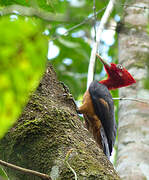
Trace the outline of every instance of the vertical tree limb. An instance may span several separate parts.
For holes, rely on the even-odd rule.
[[[100,43],[102,31],[103,31],[105,24],[106,24],[109,17],[112,11],[114,6],[115,0],[110,0],[108,5],[103,16],[102,16],[99,26],[97,27],[96,42],[94,42],[93,47],[91,53],[90,61],[88,71],[87,86],[87,90],[88,88],[89,87],[91,82],[93,81],[94,73],[95,62],[97,50],[98,50],[98,47]]]
[[[118,149],[117,166],[117,170],[122,179],[127,180],[133,179],[138,180],[143,180],[149,178],[149,119],[149,104],[140,102],[132,101],[119,101],[119,124]],[[124,9],[124,15],[121,28],[118,39],[119,47],[119,62],[123,64],[131,73],[134,77],[136,79],[137,83],[132,86],[120,89],[119,92],[120,97],[143,99],[148,101],[149,97],[149,91],[144,88],[144,79],[147,75],[147,70],[145,67],[149,57],[149,35],[146,30],[148,23],[149,11],[145,8],[138,8],[141,7],[149,7],[149,3],[148,0],[135,0],[127,2],[131,4]]]

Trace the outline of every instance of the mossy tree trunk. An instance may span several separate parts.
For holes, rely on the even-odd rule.
[[[20,118],[14,126],[0,142],[0,158],[6,161],[17,165],[23,167],[45,173],[50,175],[53,180],[59,179],[60,180],[67,180],[74,179],[74,174],[68,167],[65,162],[66,155],[70,155],[68,161],[70,165],[76,173],[79,180],[96,179],[104,179],[115,180],[119,179],[112,165],[95,143],[76,113],[75,106],[67,89],[56,79],[56,75],[51,65],[48,65],[47,70],[36,91],[31,97]],[[40,178],[22,174],[19,172],[6,168],[5,170],[11,180],[36,180]]]
[[[120,101],[119,112],[119,128],[118,145],[118,149],[117,170],[121,178],[125,180],[140,180],[149,179],[149,116],[149,105],[144,103],[132,101]],[[133,0],[126,3],[130,3],[128,7],[127,5],[124,10],[124,17],[123,22],[124,24],[121,29],[119,36],[119,62],[125,66],[131,73],[134,77],[136,79],[137,83],[129,87],[120,89],[119,93],[120,97],[136,98],[143,99],[149,100],[149,91],[144,88],[144,80],[147,76],[147,69],[146,62],[149,61],[149,34],[147,33],[147,29],[149,13],[149,0]]]

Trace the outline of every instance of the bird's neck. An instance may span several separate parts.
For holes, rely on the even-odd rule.
[[[104,80],[98,82],[106,86],[109,90],[116,89],[118,87],[115,87],[115,86],[111,80],[112,79],[108,79]]]

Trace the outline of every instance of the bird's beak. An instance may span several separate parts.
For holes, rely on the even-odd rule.
[[[104,66],[106,66],[111,67],[110,63],[109,63],[104,60],[96,53],[97,58],[101,61]]]

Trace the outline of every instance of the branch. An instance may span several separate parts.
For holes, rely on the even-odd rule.
[[[29,174],[32,175],[37,176],[44,180],[52,180],[51,177],[46,174],[41,173],[39,172],[24,168],[11,164],[4,161],[0,160],[0,165],[13,169],[21,172],[25,174]]]
[[[126,6],[130,7],[128,8],[132,7],[145,9],[149,9],[149,7],[145,6],[138,6],[136,5],[130,6],[130,4],[122,4],[120,5],[126,7],[124,6],[128,7]]]
[[[89,66],[88,71],[87,90],[90,84],[93,81],[94,71],[95,64],[96,54],[100,41],[101,37],[102,30],[103,32],[104,27],[107,22],[109,15],[110,17],[110,13],[111,13],[114,6],[115,0],[110,0],[108,5],[103,16],[102,17],[101,22],[100,20],[100,25],[98,27],[96,37],[96,42],[94,42],[91,54]]]
[[[67,18],[69,17],[62,14],[56,14],[58,13],[54,14],[49,12],[47,12],[39,8],[28,7],[19,5],[9,5],[11,6],[7,6],[1,10],[0,11],[0,16],[8,15],[10,14],[14,14],[24,16],[35,16],[39,18],[43,18],[41,19],[48,21],[65,22],[73,21],[76,22],[80,21],[80,19],[73,19]],[[86,23],[96,15],[96,16],[105,9],[105,7],[100,10],[96,12],[96,14],[89,17],[85,19],[80,23],[69,29],[72,30]]]
[[[61,35],[58,35],[50,40],[50,41],[54,41],[55,40],[61,36],[64,35],[62,36],[66,35],[65,36],[69,34],[69,32],[70,32],[79,27],[89,22],[89,20],[90,20],[94,19],[92,18],[96,16],[103,11],[106,7],[103,8],[98,11],[93,15],[89,17],[84,19],[83,21],[78,24],[77,24],[70,28],[65,32]]]
[[[127,100],[139,102],[147,104],[149,104],[149,102],[141,100],[142,99],[130,98],[116,97],[118,98],[113,98],[113,100]]]
[[[73,168],[72,168],[68,162],[69,157],[71,153],[73,150],[74,149],[70,149],[67,153],[65,158],[65,162],[67,166],[73,173],[75,177],[75,180],[78,180],[77,175]]]
[[[19,5],[11,5],[9,6],[8,6],[4,8],[0,11],[0,16],[11,14],[15,14],[19,15],[18,14],[22,16],[35,16],[43,19],[47,21],[57,21],[68,22],[68,17],[67,17],[62,14],[55,14],[44,11],[38,8],[37,9],[32,7],[28,7]]]

